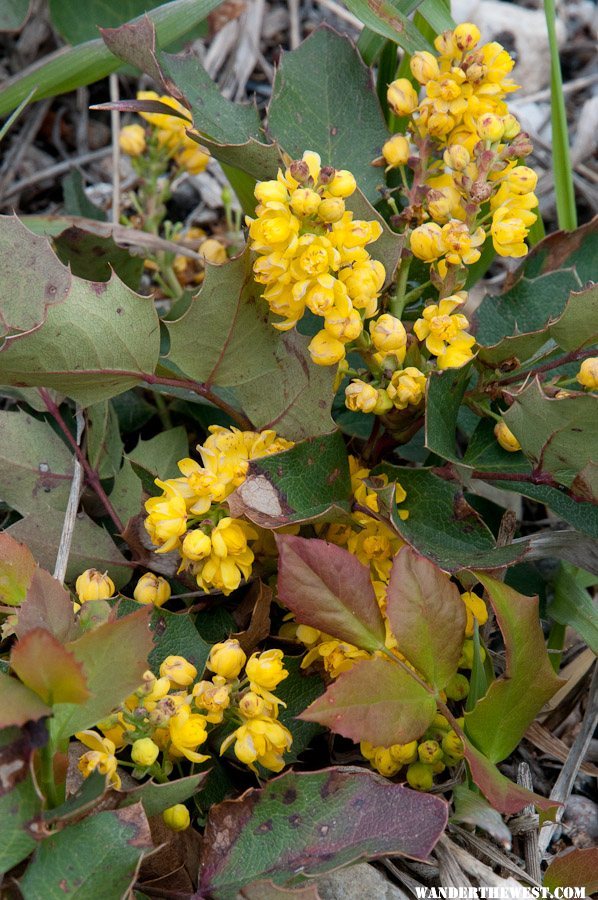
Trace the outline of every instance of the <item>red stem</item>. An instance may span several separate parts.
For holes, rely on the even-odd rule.
[[[572,351],[564,356],[523,373],[519,373],[492,383],[499,385],[506,385],[518,382],[530,376],[534,376],[551,370],[571,362],[579,361],[596,354],[595,348]]]
[[[61,415],[58,407],[54,402],[46,389],[40,388],[39,393],[47,409],[72,447],[85,473],[86,479],[102,503],[120,535],[124,530],[124,526],[102,486],[97,472],[92,468]]]
[[[141,380],[149,384],[157,384],[167,386],[180,388],[189,390],[202,396],[226,413],[244,430],[252,430],[253,426],[250,420],[243,414],[215,394],[206,385],[190,380],[184,380],[173,378],[167,378],[148,373],[139,376]],[[115,373],[118,374],[136,374],[134,373]]]

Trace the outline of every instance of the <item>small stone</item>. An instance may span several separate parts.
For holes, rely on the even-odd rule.
[[[368,863],[361,863],[346,867],[333,872],[317,880],[317,890],[322,900],[364,900],[364,898],[375,898],[375,900],[408,900],[407,896],[402,890],[387,879],[383,873]]]

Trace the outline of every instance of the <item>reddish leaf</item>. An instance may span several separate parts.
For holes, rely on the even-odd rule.
[[[270,781],[262,789],[250,789],[242,797],[213,806],[209,814],[200,860],[200,880],[197,898],[209,896],[215,900],[232,897],[242,888],[258,880],[271,881],[280,886],[297,885],[297,875],[312,877],[358,860],[399,854],[418,859],[426,859],[443,832],[447,821],[447,804],[433,795],[413,791],[361,768],[347,766],[308,773],[289,772]]]
[[[397,648],[438,691],[443,688],[456,671],[463,644],[466,619],[465,607],[458,590],[447,575],[427,559],[405,545],[395,558],[391,572],[387,597],[387,615],[397,642]]]
[[[586,894],[590,895],[598,891],[598,847],[583,849],[571,849],[555,857],[547,868],[544,877],[544,886],[553,892],[556,887],[585,887]]]
[[[323,540],[301,538],[290,535],[276,535],[280,554],[279,565],[278,593],[284,604],[294,612],[299,622],[311,626],[364,649],[372,651],[384,646],[385,628],[371,582],[369,570],[347,551]]]
[[[56,703],[81,703],[89,697],[83,666],[51,633],[39,628],[30,631],[13,646],[10,657],[10,664],[21,680],[49,705]]]
[[[504,759],[514,750],[541,708],[565,682],[555,674],[549,660],[539,619],[537,598],[527,597],[484,573],[477,572],[476,576],[486,588],[505,642],[506,654],[506,672],[491,684],[486,694],[465,717],[467,734],[487,757],[494,762]]]
[[[41,628],[49,632],[60,641],[64,642],[73,638],[76,632],[73,604],[70,595],[64,588],[50,573],[43,569],[37,568],[34,573],[25,599],[19,611],[16,629],[17,635],[21,638],[31,630]]]
[[[0,536],[0,604],[18,606],[25,598],[27,591],[35,570],[35,561],[28,547],[14,539],[4,531]]]
[[[357,742],[365,740],[377,745],[389,746],[396,743],[406,743],[421,736],[432,720],[436,712],[436,703],[433,695],[397,663],[381,658],[374,658],[357,662],[351,669],[338,677],[324,694],[308,707],[298,718],[324,725],[333,731]]]
[[[15,678],[0,672],[0,695],[2,699],[0,705],[0,729],[12,726],[23,726],[26,722],[35,721],[51,714],[52,710],[32,691]]]

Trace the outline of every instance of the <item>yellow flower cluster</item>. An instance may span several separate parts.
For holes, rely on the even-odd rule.
[[[281,330],[293,329],[307,309],[324,320],[324,326],[312,339],[309,348],[313,361],[319,365],[334,365],[345,357],[347,345],[359,338],[363,329],[363,319],[374,316],[386,273],[381,263],[371,258],[366,246],[378,239],[382,231],[379,222],[354,220],[351,212],[346,210],[344,201],[354,193],[357,184],[350,172],[322,165],[318,154],[306,150],[302,159],[294,162],[274,180],[258,183],[254,192],[257,200],[256,218],[247,220],[252,250],[259,254],[254,266],[255,281],[265,286],[263,296],[273,313],[283,319],[274,326]]]
[[[191,227],[182,232],[178,232],[174,237],[174,241],[183,241],[191,246],[202,258],[202,263],[181,254],[176,255],[173,262],[173,269],[178,280],[184,287],[193,284],[199,284],[204,280],[205,274],[204,266],[206,262],[218,266],[223,265],[228,259],[227,250],[224,244],[215,238],[209,238],[203,229],[198,227]]]
[[[213,587],[228,595],[238,587],[242,579],[250,576],[254,555],[247,542],[257,540],[258,532],[246,522],[229,516],[223,504],[232,491],[245,480],[250,460],[283,451],[294,445],[279,436],[273,431],[253,432],[210,425],[210,433],[204,444],[198,447],[203,465],[190,458],[182,459],[178,465],[183,477],[155,482],[164,492],[159,496],[151,498],[144,504],[148,515],[145,521],[145,527],[159,554],[177,550],[182,558],[180,571],[189,571],[195,576],[198,586],[207,591]]]
[[[158,146],[181,168],[192,174],[198,174],[204,171],[210,158],[208,151],[187,135],[186,130],[192,126],[188,110],[173,98],[166,95],[161,96],[153,91],[138,91],[137,100],[158,101],[168,106],[184,117],[152,112],[140,112],[140,116],[152,126],[152,135]],[[147,146],[144,128],[137,124],[123,127],[119,140],[122,151],[133,157],[141,156]]]
[[[431,354],[437,357],[438,368],[443,369],[461,366],[473,357],[472,348],[475,343],[475,338],[466,332],[469,322],[465,316],[454,311],[465,302],[463,294],[455,295],[440,300],[438,304],[432,304],[425,307],[421,317],[414,323],[414,332],[420,341],[424,342],[427,349]]]

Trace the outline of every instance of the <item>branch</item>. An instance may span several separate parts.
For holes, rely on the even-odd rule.
[[[515,383],[529,377],[534,377],[539,374],[549,371],[571,362],[579,361],[596,354],[595,347],[589,349],[572,351],[565,355],[528,371],[512,375],[491,383],[498,385],[506,385]]]

